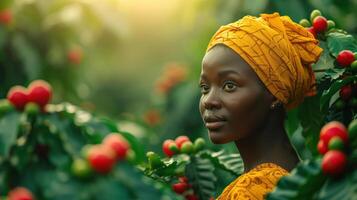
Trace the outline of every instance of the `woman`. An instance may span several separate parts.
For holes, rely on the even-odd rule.
[[[235,142],[244,163],[244,173],[234,181],[226,187],[218,199],[222,200],[229,199],[264,199],[265,195],[273,189],[279,179],[293,169],[299,161],[296,153],[290,143],[284,128],[285,111],[297,106],[303,101],[304,96],[316,95],[315,78],[310,65],[316,62],[322,51],[312,34],[307,31],[301,26],[292,22],[290,18],[285,16],[281,17],[277,12],[273,14],[263,14],[258,18],[251,16],[247,16],[236,22],[221,27],[211,39],[202,62],[202,68],[200,80],[201,93],[200,106],[201,115],[208,130],[210,138],[213,143],[220,144]]]

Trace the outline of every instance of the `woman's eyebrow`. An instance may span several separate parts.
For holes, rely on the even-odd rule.
[[[228,70],[222,70],[218,72],[218,74],[220,77],[227,76],[229,74],[235,74],[239,76],[241,76],[241,75],[238,71],[230,69],[226,69]]]

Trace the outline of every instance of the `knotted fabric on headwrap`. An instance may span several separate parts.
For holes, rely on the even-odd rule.
[[[220,27],[210,41],[207,50],[208,51],[217,44],[223,44],[231,48],[243,58],[253,69],[271,93],[284,104],[285,108],[289,110],[299,105],[303,100],[305,96],[312,96],[316,94],[316,88],[315,77],[311,67],[311,64],[317,61],[322,51],[313,35],[300,25],[295,23],[287,16],[281,16],[277,13],[271,14],[261,14],[259,18],[251,16],[246,16],[236,22]]]

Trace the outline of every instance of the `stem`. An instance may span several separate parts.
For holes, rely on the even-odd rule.
[[[324,68],[326,69],[322,69],[312,70],[315,72],[324,72],[328,70],[330,68]]]

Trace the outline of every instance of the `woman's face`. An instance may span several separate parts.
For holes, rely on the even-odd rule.
[[[251,136],[259,131],[270,111],[270,106],[274,99],[269,91],[265,87],[256,74],[246,62],[236,53],[231,49],[223,45],[217,45],[204,55],[202,63],[202,69],[200,79],[200,86],[202,95],[200,101],[200,112],[206,127],[207,127],[211,141],[217,144],[221,144],[239,140]]]

